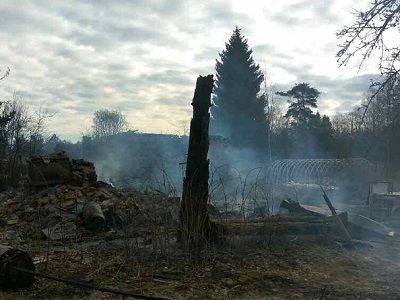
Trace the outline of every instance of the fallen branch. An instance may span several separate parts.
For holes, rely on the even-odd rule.
[[[91,289],[103,292],[111,293],[120,295],[124,296],[133,297],[138,299],[151,300],[168,300],[168,298],[163,297],[159,297],[149,296],[131,293],[132,292],[125,291],[115,288],[99,287],[69,279],[61,278],[50,275],[32,271],[24,268],[14,267],[14,269],[20,272],[47,279],[52,280],[79,287],[87,289]]]

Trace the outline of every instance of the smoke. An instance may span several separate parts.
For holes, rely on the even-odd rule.
[[[89,138],[83,139],[82,143],[75,144],[66,149],[68,153],[73,153],[80,158],[92,161],[95,165],[99,180],[107,182],[120,187],[128,187],[143,190],[151,188],[159,190],[166,193],[177,192],[180,188],[182,180],[182,165],[185,161],[188,141],[187,137],[181,137],[173,135],[169,135],[136,133],[131,131],[107,137],[93,139]],[[78,152],[76,148],[82,148]]]
[[[356,202],[364,202],[368,192],[367,182],[373,179],[364,175],[371,172],[352,164],[345,167],[343,173],[324,165],[323,160],[306,160],[302,163],[297,163],[273,169],[274,164],[280,163],[276,154],[270,162],[269,153],[263,153],[253,148],[232,146],[227,139],[211,136],[209,153],[210,163],[210,200],[216,206],[227,213],[247,215],[265,215],[275,213],[281,201],[290,198],[305,204],[324,206],[321,190],[315,183],[323,185],[335,206],[345,209],[346,205]],[[85,139],[67,151],[71,153],[80,153],[80,157],[95,163],[99,179],[119,187],[128,187],[140,190],[155,189],[169,194],[180,195],[181,193],[188,148],[188,137],[182,137],[174,135],[150,134],[128,132],[98,139]],[[314,143],[308,142],[308,155],[316,156],[318,152]],[[317,168],[316,161],[320,164]],[[379,172],[373,170],[374,174]]]
[[[188,136],[183,136],[128,132],[98,139],[85,138],[78,144],[68,144],[68,148],[58,150],[66,150],[72,158],[81,158],[92,161],[95,165],[99,180],[110,183],[118,187],[127,187],[142,190],[150,189],[176,195],[181,195],[188,148]],[[229,201],[230,211],[244,211],[249,206],[253,212],[255,207],[266,207],[265,170],[267,154],[260,154],[260,152],[250,148],[244,148],[232,147],[226,139],[211,136],[210,141],[210,149],[209,153],[210,165],[210,187],[211,201],[218,206]]]

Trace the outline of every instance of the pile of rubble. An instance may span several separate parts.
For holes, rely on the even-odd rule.
[[[151,212],[152,218],[151,222],[166,221],[162,218],[176,221],[179,204],[179,198],[172,198],[160,193],[149,192],[147,193],[130,190],[119,190],[104,182],[98,182],[96,172],[93,164],[83,160],[70,160],[64,152],[50,157],[37,157],[30,159],[28,166],[27,179],[21,190],[0,193],[0,225],[6,233],[12,231],[28,232],[34,228],[38,229],[48,237],[57,238],[57,229],[61,224],[71,232],[78,228],[94,231],[103,231],[114,227],[121,228],[123,224],[142,223],[147,217],[147,212]]]
[[[68,183],[77,186],[83,186],[81,185],[91,186],[95,185],[97,180],[97,176],[94,165],[93,163],[80,159],[71,161],[65,152],[60,152],[49,156],[40,156],[32,157],[28,160],[27,171],[27,183],[26,188],[36,189]]]

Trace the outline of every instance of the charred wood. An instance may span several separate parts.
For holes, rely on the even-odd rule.
[[[213,76],[209,75],[204,77],[199,76],[196,83],[196,87],[192,103],[193,109],[193,117],[191,121],[189,142],[186,171],[185,177],[183,181],[183,185],[182,200],[180,212],[181,231],[180,238],[181,242],[187,246],[191,252],[199,250],[204,243],[210,239],[211,229],[207,206],[208,198],[209,161],[207,157],[209,148],[209,127],[210,115],[209,110],[211,106],[211,95],[213,87]]]

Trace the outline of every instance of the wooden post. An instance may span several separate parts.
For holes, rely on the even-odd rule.
[[[209,147],[209,127],[210,115],[209,110],[211,106],[211,95],[213,87],[213,74],[206,76],[199,76],[196,83],[196,87],[192,103],[193,109],[193,117],[191,121],[186,171],[185,177],[183,181],[183,188],[180,215],[181,226],[180,241],[188,248],[190,252],[197,255],[206,241],[209,240],[211,231],[207,205],[208,199],[209,160],[207,159]]]

